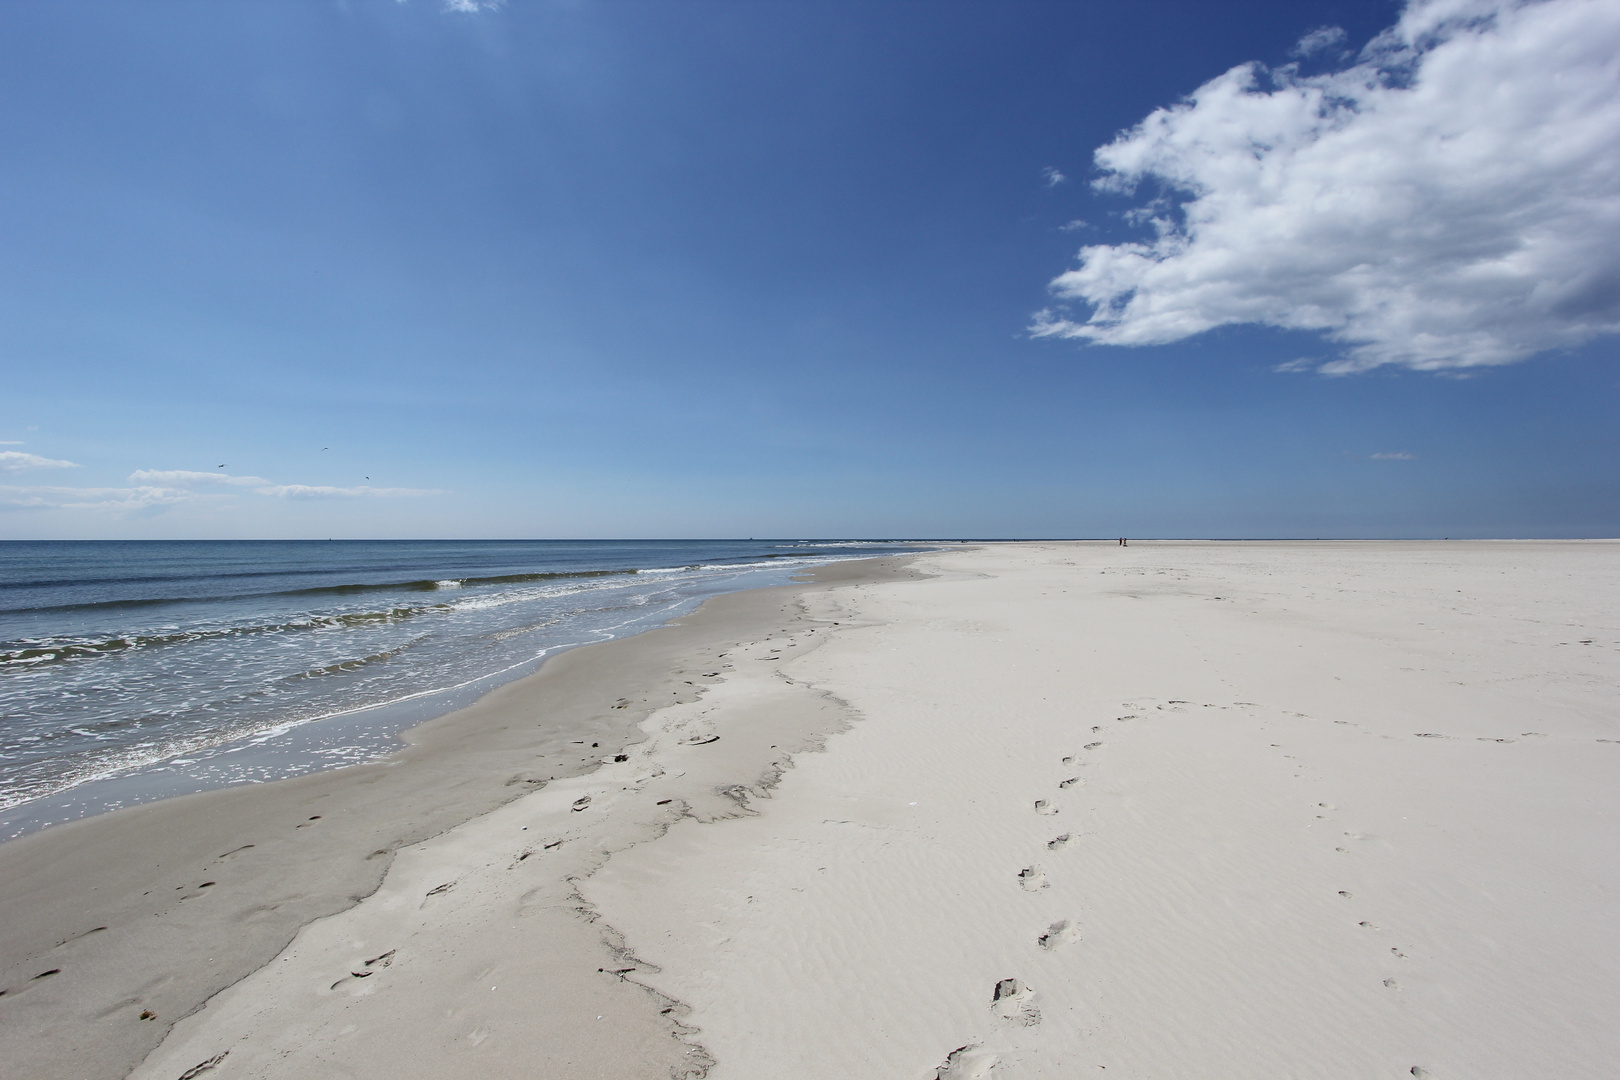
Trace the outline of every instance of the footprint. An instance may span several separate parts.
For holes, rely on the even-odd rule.
[[[1050,850],[1059,850],[1067,846],[1071,843],[1071,834],[1066,833],[1058,836],[1047,842],[1045,846]]]
[[[1066,789],[1079,784],[1083,783],[1082,777],[1072,777],[1058,783],[1059,789]]]
[[[347,975],[332,983],[329,989],[335,991],[346,984],[367,979],[391,965],[398,950],[390,950],[365,962],[361,966],[351,969]],[[369,988],[353,987],[345,992],[351,996],[358,996],[370,992]]]
[[[304,899],[304,894],[297,894],[271,903],[256,905],[240,913],[236,918],[240,921],[250,923],[271,916],[283,906]]]
[[[1032,987],[1015,978],[1006,978],[996,982],[992,998],[992,1011],[1003,1020],[1016,1020],[1024,1026],[1035,1026],[1041,1022],[1040,1010],[1033,1003],[1035,993]]]
[[[1048,887],[1048,882],[1045,874],[1039,867],[1031,866],[1019,871],[1018,878],[1021,885],[1026,891],[1034,892]]]
[[[1034,809],[1037,814],[1048,815],[1053,815],[1058,813],[1058,808],[1045,799],[1035,800]]]
[[[53,951],[90,936],[107,930],[108,926],[99,926],[89,930],[73,935],[59,942],[53,947]]]
[[[1051,924],[1046,932],[1039,937],[1037,942],[1041,948],[1051,951],[1072,943],[1080,939],[1081,933],[1078,925],[1068,920],[1060,920]]]
[[[1384,987],[1396,990],[1400,989],[1398,982],[1393,978],[1386,978],[1383,982]]]
[[[1084,745],[1083,749],[1088,750],[1093,750],[1105,745],[1100,740],[1090,743]]]
[[[192,1080],[196,1077],[215,1068],[226,1058],[230,1051],[227,1050],[194,1066],[181,1074],[178,1080]]]
[[[936,1071],[936,1080],[979,1080],[988,1075],[998,1060],[997,1055],[976,1045],[967,1045],[952,1051],[945,1061]]]

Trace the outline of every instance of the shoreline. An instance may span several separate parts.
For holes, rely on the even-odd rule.
[[[494,690],[535,673],[549,658],[571,649],[632,636],[689,614],[711,596],[788,584],[808,570],[853,558],[820,551],[809,557],[768,555],[733,567],[729,579],[685,582],[646,608],[622,607],[622,621],[603,624],[594,610],[567,635],[549,637],[538,653],[504,657],[502,667],[472,673],[445,671],[443,684],[419,689],[403,688],[399,697],[354,704],[340,690],[311,715],[296,709],[280,717],[272,707],[244,731],[218,739],[205,732],[188,746],[182,734],[159,739],[158,756],[142,761],[109,763],[103,772],[67,779],[66,786],[0,807],[0,843],[58,824],[153,801],[245,783],[263,783],[380,760],[402,748],[401,733],[468,706]],[[660,582],[669,567],[606,572],[584,571],[577,580],[607,576],[619,581],[641,580],[637,575],[651,573]],[[797,561],[818,556],[830,559],[778,570],[767,565],[774,557]],[[861,557],[880,557],[889,553],[873,552]]]
[[[658,629],[557,653],[534,673],[492,689],[474,704],[407,730],[402,748],[379,761],[280,780],[173,797],[58,825],[0,844],[0,1011],[0,1056],[34,1077],[123,1077],[154,1048],[174,1023],[274,958],[304,926],[355,906],[379,887],[399,851],[471,821],[551,783],[590,774],[640,739],[637,726],[653,709],[700,698],[703,659],[788,617],[805,593],[906,575],[911,554],[831,563],[811,570],[804,583],[722,593]]]

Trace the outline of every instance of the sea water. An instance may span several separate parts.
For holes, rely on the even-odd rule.
[[[399,730],[464,705],[501,682],[529,672],[558,649],[624,636],[662,623],[716,593],[788,582],[796,572],[827,561],[918,549],[912,543],[861,541],[0,541],[0,840],[57,821],[157,797],[232,783],[261,781],[373,759],[396,747]]]

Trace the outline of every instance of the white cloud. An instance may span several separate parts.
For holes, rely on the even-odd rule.
[[[445,12],[470,13],[476,13],[480,11],[495,10],[502,6],[504,0],[444,0],[443,8]]]
[[[130,488],[80,488],[43,486],[21,487],[0,485],[0,510],[33,509],[84,509],[104,511],[134,511],[186,501],[193,497],[190,492],[147,485]]]
[[[143,469],[130,473],[129,480],[134,483],[172,485],[184,487],[221,485],[228,486],[260,486],[273,483],[263,478],[251,476],[235,476],[219,472],[204,472],[180,470],[149,470]]]
[[[319,486],[293,484],[262,487],[255,490],[260,495],[298,499],[315,499],[361,497],[413,497],[439,495],[447,493],[441,490],[398,488],[375,488],[367,486],[345,487]]]
[[[1341,51],[1347,40],[1347,34],[1342,28],[1335,26],[1323,26],[1310,31],[1301,38],[1292,51],[1293,55],[1304,57],[1331,51]]]
[[[1090,228],[1090,223],[1082,219],[1073,219],[1059,227],[1059,231],[1068,232],[1077,231],[1083,229]]]
[[[0,445],[10,445],[8,446],[24,445],[23,441],[15,440],[0,440]]]
[[[1209,82],[1180,104],[1160,109],[1096,153],[1102,190],[1131,192],[1150,184],[1158,196],[1137,210],[1156,232],[1148,241],[1083,247],[1079,265],[1051,283],[1057,297],[1091,305],[1088,316],[1041,311],[1031,332],[1119,346],[1168,343],[1223,325],[1249,323],[1322,333],[1348,349],[1320,370],[1337,374],[1391,364],[1429,370],[1509,363],[1620,331],[1620,5],[1610,0],[1411,0],[1397,25],[1373,40],[1350,68],[1316,77],[1244,64]]]
[[[50,459],[29,453],[16,451],[0,451],[0,471],[9,472],[43,468],[77,468],[81,466],[69,461]],[[6,445],[22,445],[19,443],[9,443]]]
[[[1369,455],[1370,459],[1375,460],[1395,460],[1406,461],[1415,459],[1415,455],[1405,452],[1382,452]]]
[[[437,495],[446,493],[435,489],[381,488],[366,486],[343,487],[296,484],[280,484],[258,476],[237,476],[223,473],[180,470],[143,470],[134,471],[129,478],[134,483],[166,485],[183,489],[217,486],[252,488],[255,494],[272,497],[304,499],[359,497],[404,497]]]
[[[41,486],[0,486],[0,510],[53,509],[74,509],[119,512],[145,511],[186,502],[217,503],[238,497],[231,488],[250,489],[252,493],[264,497],[302,499],[418,497],[440,495],[445,491],[429,489],[319,486],[296,484],[281,485],[257,476],[235,476],[219,472],[140,469],[128,477],[133,486],[118,488],[84,488]],[[65,461],[54,465],[72,465]]]
[[[1067,179],[1066,175],[1054,167],[1049,166],[1041,170],[1040,175],[1048,188],[1054,187],[1066,181]]]

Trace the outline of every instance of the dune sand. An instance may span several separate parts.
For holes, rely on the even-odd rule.
[[[434,836],[401,845],[373,894],[305,925],[279,955],[175,1024],[135,1077],[711,1077],[715,1080],[1071,1077],[1606,1078],[1620,1059],[1620,923],[1612,913],[1620,888],[1620,544],[1609,542],[1131,544],[991,544],[912,560],[925,579],[868,578],[757,597],[695,634],[673,630],[658,692],[601,767],[557,779]]]

